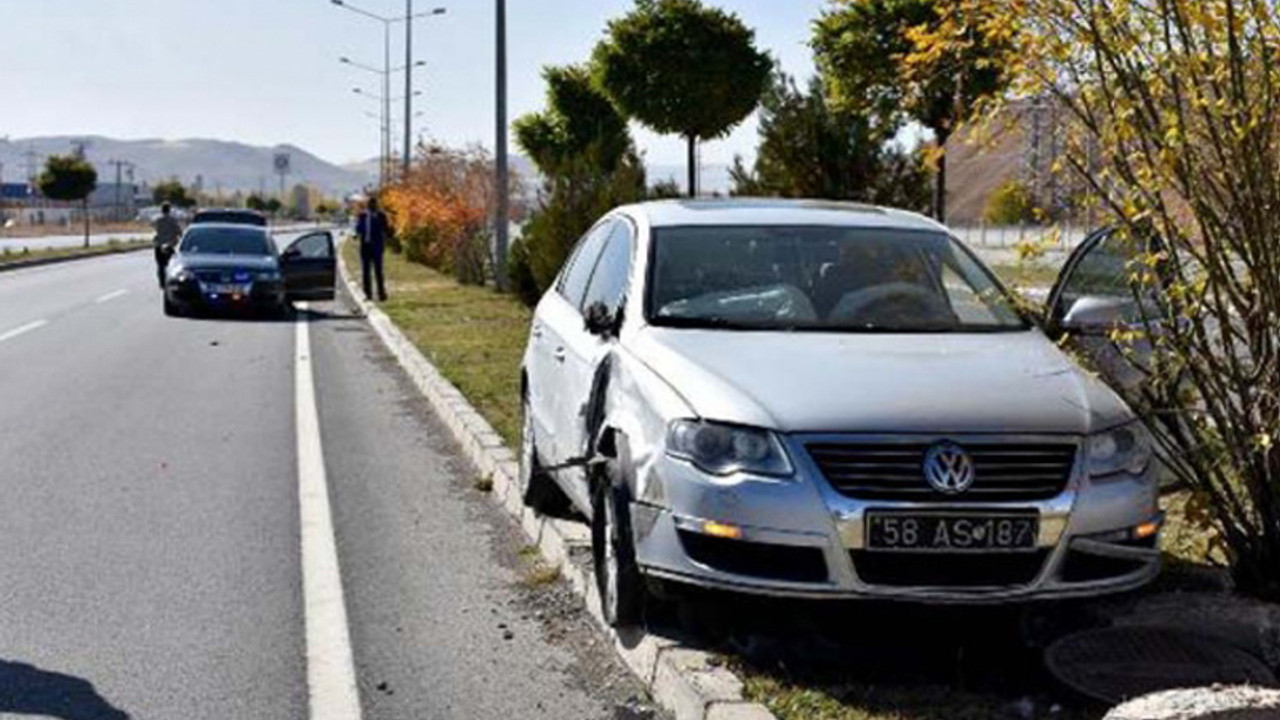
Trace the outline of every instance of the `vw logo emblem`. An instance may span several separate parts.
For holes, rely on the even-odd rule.
[[[952,495],[963,493],[973,485],[975,478],[975,469],[971,458],[960,446],[950,442],[944,442],[933,446],[926,453],[923,464],[924,477],[937,492]]]

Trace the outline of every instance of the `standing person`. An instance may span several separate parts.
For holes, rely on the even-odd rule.
[[[380,211],[377,197],[371,197],[368,201],[366,210],[358,216],[356,230],[360,243],[360,251],[362,270],[363,288],[366,299],[371,301],[373,296],[371,280],[371,273],[376,275],[379,302],[387,300],[384,278],[384,268],[383,257],[390,224],[385,213]]]
[[[163,289],[165,285],[165,271],[168,263],[174,252],[182,234],[182,227],[176,218],[172,216],[172,208],[170,202],[164,202],[161,207],[161,214],[153,223],[155,234],[153,242],[157,267],[157,276],[160,287]]]

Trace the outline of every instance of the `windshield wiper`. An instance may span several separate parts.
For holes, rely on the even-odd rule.
[[[698,317],[658,316],[653,319],[652,324],[660,326],[695,329],[720,329],[750,331],[783,330],[788,330],[790,327],[778,327],[760,324],[744,323],[720,317]]]

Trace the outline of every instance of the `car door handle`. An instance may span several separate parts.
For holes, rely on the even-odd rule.
[[[554,353],[554,357],[556,361],[560,363],[564,363],[567,357],[567,353],[565,347],[558,347]]]
[[[541,326],[535,324],[532,328],[531,332],[531,336],[535,339],[541,339],[543,335],[543,331]]]

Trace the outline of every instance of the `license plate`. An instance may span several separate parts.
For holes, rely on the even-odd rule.
[[[212,284],[207,287],[207,292],[211,294],[226,295],[234,296],[239,295],[243,296],[248,294],[250,289],[248,285],[232,284]]]
[[[869,512],[867,516],[867,545],[868,549],[938,552],[956,552],[982,550],[1029,550],[1035,547],[1039,532],[1038,516],[1029,514],[976,514],[966,515],[946,514]]]

